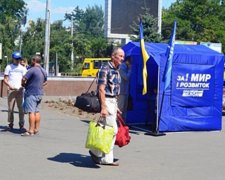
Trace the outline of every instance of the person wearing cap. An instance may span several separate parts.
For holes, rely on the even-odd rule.
[[[3,80],[7,87],[8,99],[8,125],[9,129],[13,129],[14,123],[14,107],[16,102],[18,108],[19,114],[19,127],[22,131],[24,128],[24,121],[23,102],[23,88],[21,84],[21,81],[24,75],[26,74],[27,70],[27,69],[20,64],[20,60],[22,59],[21,53],[19,52],[13,52],[12,55],[12,63],[6,66],[4,73],[4,80]]]
[[[125,59],[120,66],[119,71],[121,78],[120,89],[120,93],[118,97],[118,107],[122,114],[123,119],[126,120],[127,108],[128,104],[129,88],[129,82],[131,73],[132,61],[131,57],[129,56],[125,58]]]

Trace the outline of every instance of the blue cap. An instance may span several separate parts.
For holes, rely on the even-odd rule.
[[[17,51],[16,51],[12,53],[12,58],[17,60],[22,59],[21,53]]]

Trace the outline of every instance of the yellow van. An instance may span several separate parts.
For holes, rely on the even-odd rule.
[[[83,77],[95,77],[102,64],[107,62],[111,60],[111,58],[85,58],[83,63],[81,75]]]

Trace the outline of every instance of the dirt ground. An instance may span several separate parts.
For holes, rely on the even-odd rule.
[[[44,100],[42,103],[42,107],[45,108],[50,108],[50,109],[55,111],[59,111],[65,114],[73,115],[80,118],[81,119],[88,119],[86,120],[97,119],[99,116],[99,112],[98,114],[92,113],[88,113],[81,110],[75,107],[74,106],[74,100],[70,98],[56,98],[53,100]]]

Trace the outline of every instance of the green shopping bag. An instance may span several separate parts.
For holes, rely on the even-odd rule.
[[[92,121],[89,124],[89,126],[86,143],[85,147],[89,149],[93,149],[98,150],[106,154],[110,152],[111,147],[114,135],[114,131],[113,127],[109,126],[106,125],[99,121],[98,122]]]

